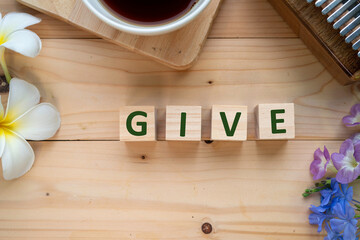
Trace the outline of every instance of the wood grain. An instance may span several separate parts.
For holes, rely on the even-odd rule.
[[[224,0],[218,15],[215,21],[209,36],[211,38],[282,38],[289,37],[293,38],[297,36],[289,27],[286,23],[273,8],[267,0]]]
[[[120,107],[136,105],[152,105],[158,108],[158,139],[165,140],[165,105],[199,105],[203,107],[203,139],[210,139],[210,110],[212,105],[248,105],[248,139],[255,139],[254,109],[257,104],[272,102],[294,102],[296,113],[296,139],[344,139],[357,130],[344,128],[340,119],[349,112],[351,105],[359,101],[359,93],[357,85],[350,87],[341,87],[298,39],[211,39],[207,43],[197,64],[190,71],[178,72],[164,67],[152,61],[102,40],[43,40],[44,47],[40,55],[34,59],[27,58],[17,54],[8,54],[7,58],[11,71],[17,76],[33,83],[40,88],[43,100],[53,103],[59,108],[62,118],[62,127],[54,139],[63,140],[67,139],[96,140],[119,140],[118,124],[119,120],[118,112]]]
[[[161,63],[169,67],[179,70],[184,70],[189,68],[196,62],[206,40],[213,22],[219,10],[222,0],[212,0],[206,8],[193,21],[182,28],[176,31],[165,34],[154,36],[140,36],[123,32],[107,24],[101,20],[93,13],[88,8],[81,0],[54,0],[50,1],[28,0],[18,0],[18,2],[73,25],[84,30],[94,34],[113,43],[132,51],[148,57],[153,60]]]
[[[19,239],[217,239],[284,240],[293,239],[298,240],[323,239],[316,232],[316,227],[308,224],[308,207],[319,202],[319,197],[304,199],[301,196],[302,191],[313,184],[308,172],[314,148],[325,145],[332,151],[338,151],[340,141],[317,141],[262,142],[248,141],[240,143],[219,142],[211,144],[199,143],[159,142],[142,144],[140,149],[138,143],[106,142],[44,142],[32,143],[37,157],[33,170],[18,180],[7,182],[0,179],[0,239],[8,240]],[[215,230],[210,235],[204,235],[201,231],[201,225],[205,222],[210,222]],[[359,197],[359,191],[355,191],[355,197]]]
[[[275,11],[266,0],[254,0],[250,1],[246,0],[225,0],[217,17],[209,37],[214,38],[226,38],[253,37],[294,37],[296,36],[281,17]],[[13,0],[1,0],[0,5],[1,13],[5,13],[13,11],[23,12],[27,12],[41,18],[43,20],[40,24],[30,27],[30,29],[36,32],[42,39],[49,38],[97,38],[96,36],[65,23],[54,18],[38,12],[32,9],[22,5]],[[260,17],[256,14],[258,13],[262,16]],[[47,1],[51,0],[43,0]]]

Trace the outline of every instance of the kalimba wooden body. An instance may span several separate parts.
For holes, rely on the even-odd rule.
[[[339,82],[343,84],[349,84],[360,80],[360,58],[357,50],[353,49],[353,44],[360,40],[358,36],[360,32],[357,16],[358,17],[360,11],[338,29],[334,29],[333,24],[349,12],[347,9],[340,15],[331,22],[327,20],[334,12],[338,10],[348,1],[354,0],[341,1],[337,0],[317,1],[322,3],[321,7],[316,7],[314,3],[308,3],[312,1],[300,0],[269,0],[274,7],[283,17],[298,35]],[[345,27],[349,26],[349,24],[356,24],[349,33],[344,36],[340,36],[340,31]],[[330,4],[335,4],[339,4],[328,13],[323,15],[324,8]],[[357,36],[350,43],[346,43],[345,38],[352,34]],[[359,1],[357,0],[354,4],[360,5]]]

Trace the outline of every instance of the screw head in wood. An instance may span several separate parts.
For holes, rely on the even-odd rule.
[[[212,231],[212,226],[211,224],[206,222],[206,224],[205,222],[202,226],[202,232],[205,234],[210,234]]]

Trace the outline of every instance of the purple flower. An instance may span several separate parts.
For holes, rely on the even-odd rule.
[[[313,176],[313,179],[316,180],[320,179],[325,176],[328,164],[329,164],[330,160],[330,155],[328,150],[325,145],[324,148],[324,152],[321,151],[319,147],[314,153],[314,159],[310,166],[310,171]]]
[[[339,233],[343,231],[343,238],[347,240],[355,240],[356,238],[357,226],[357,220],[353,217],[355,217],[355,210],[350,206],[352,205],[348,204],[343,205],[339,203],[334,207],[334,212],[337,218],[330,219],[330,225],[333,231],[337,233]]]
[[[349,127],[353,127],[359,125],[360,123],[360,104],[356,104],[352,106],[350,113],[350,115],[344,116],[342,120],[345,125],[345,126]]]
[[[356,145],[359,143],[360,143],[360,133],[357,133],[353,135],[349,138],[353,141],[353,144]]]
[[[333,153],[331,157],[334,165],[338,172],[336,176],[336,180],[342,184],[346,184],[350,183],[356,179],[360,174],[360,167],[359,163],[360,159],[360,144],[354,145],[352,139],[347,139],[341,145],[339,153]]]

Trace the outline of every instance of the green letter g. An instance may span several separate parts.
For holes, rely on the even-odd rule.
[[[126,122],[126,126],[129,133],[135,136],[143,136],[147,134],[147,122],[137,122],[136,125],[141,127],[141,131],[135,131],[132,127],[132,121],[135,116],[140,116],[147,117],[147,113],[142,111],[134,111],[136,112],[132,112],[128,117]]]

